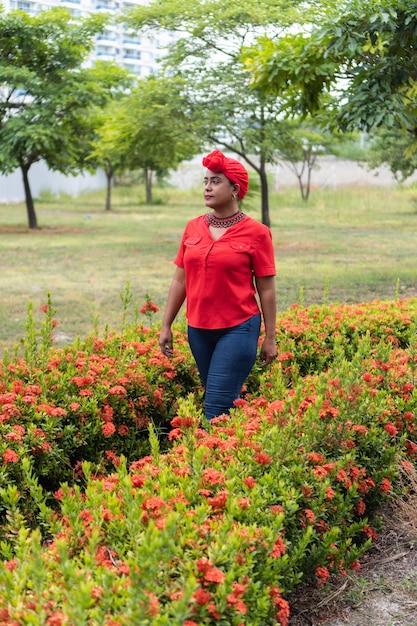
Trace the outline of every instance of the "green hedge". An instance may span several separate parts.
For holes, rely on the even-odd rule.
[[[374,514],[395,485],[401,467],[412,469],[417,452],[415,373],[416,369],[416,299],[349,306],[295,307],[277,319],[278,358],[268,370],[256,367],[231,417],[219,417],[209,426],[202,417],[202,391],[181,324],[176,329],[175,357],[170,361],[157,350],[157,328],[152,322],[124,327],[122,333],[90,338],[60,351],[52,347],[53,311],[46,307],[46,319],[37,339],[30,324],[24,358],[5,359],[1,365],[0,400],[1,447],[0,500],[1,505],[0,624],[179,625],[209,624],[248,625],[288,624],[292,591],[309,580],[323,585],[332,574],[342,575],[350,568],[359,568],[360,557],[377,535],[378,521]]]

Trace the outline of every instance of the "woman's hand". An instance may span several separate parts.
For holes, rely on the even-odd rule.
[[[273,362],[276,357],[277,353],[277,348],[275,340],[275,337],[265,337],[265,338],[261,347],[260,354],[259,358],[265,366],[269,365]]]
[[[161,352],[170,358],[173,354],[173,337],[172,332],[170,328],[162,328],[159,338],[159,344]]]

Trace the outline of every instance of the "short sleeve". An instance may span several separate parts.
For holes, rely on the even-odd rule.
[[[253,247],[252,261],[253,271],[256,277],[272,276],[276,274],[274,251],[271,230],[263,224],[260,235],[256,240]]]

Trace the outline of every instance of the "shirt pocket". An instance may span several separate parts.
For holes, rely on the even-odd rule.
[[[185,238],[184,243],[185,246],[194,246],[200,242],[202,238],[201,236],[196,236],[194,237],[189,237]]]
[[[234,252],[247,253],[251,254],[251,249],[252,249],[251,245],[244,242],[243,242],[233,241],[235,242],[230,242],[230,246],[231,248]]]

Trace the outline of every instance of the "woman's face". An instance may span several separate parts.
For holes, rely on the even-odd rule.
[[[236,200],[233,199],[233,195],[237,197],[239,186],[233,183],[222,173],[217,173],[207,170],[204,179],[204,198],[206,206],[214,209],[226,208],[234,205]]]

